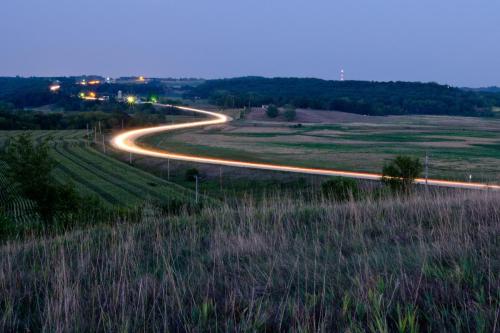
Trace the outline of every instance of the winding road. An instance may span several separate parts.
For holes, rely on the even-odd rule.
[[[316,175],[333,176],[380,181],[383,175],[379,174],[328,169],[306,168],[272,164],[247,162],[198,156],[173,153],[166,151],[138,145],[136,141],[141,137],[162,132],[221,124],[231,121],[231,118],[223,114],[189,107],[174,106],[165,104],[154,104],[160,107],[174,107],[184,111],[188,111],[205,115],[211,117],[212,119],[179,124],[173,124],[132,130],[121,133],[114,137],[111,142],[114,147],[119,150],[135,154],[165,159],[171,159],[192,162],[213,164],[227,166],[276,171]],[[414,181],[419,184],[426,184],[432,186],[451,187],[455,188],[493,190],[500,190],[500,186],[481,183],[464,182],[419,178]]]

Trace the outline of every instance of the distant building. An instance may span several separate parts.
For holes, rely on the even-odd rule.
[[[121,90],[119,90],[117,94],[117,99],[118,101],[122,101],[123,99],[123,94]]]

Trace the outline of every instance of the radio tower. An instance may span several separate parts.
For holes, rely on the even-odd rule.
[[[343,69],[341,69],[340,74],[340,81],[344,81],[345,77],[345,75],[343,74],[345,74]]]

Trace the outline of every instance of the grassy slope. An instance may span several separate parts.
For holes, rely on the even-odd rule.
[[[81,194],[99,197],[106,206],[134,207],[141,204],[146,200],[160,201],[166,201],[174,199],[183,200],[190,200],[193,196],[188,190],[108,156],[86,145],[83,139],[85,132],[76,130],[74,131],[32,131],[33,138],[38,141],[50,137],[53,148],[51,152],[52,156],[58,164],[54,172],[55,178],[61,182],[72,182]],[[1,131],[0,136],[0,144],[8,138],[22,133],[22,131]],[[23,218],[22,214],[12,208],[7,209],[19,220]],[[5,172],[5,165],[0,170]],[[13,205],[9,202],[9,207]]]
[[[22,329],[57,331],[151,331],[263,330],[342,331],[360,332],[365,331],[419,331],[493,331],[499,327],[500,295],[500,208],[497,193],[471,192],[444,196],[431,194],[416,197],[342,204],[320,201],[308,202],[281,194],[257,206],[251,200],[241,202],[235,207],[206,208],[199,215],[170,217],[152,214],[139,225],[102,228],[68,234],[57,238],[6,244],[0,248],[0,311],[3,315],[0,330],[6,331]]]

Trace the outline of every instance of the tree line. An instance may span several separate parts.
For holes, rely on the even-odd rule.
[[[14,108],[12,104],[8,104],[0,102],[0,130],[55,130],[78,129],[85,129],[88,125],[92,125],[100,122],[103,129],[118,129],[122,127],[131,127],[153,125],[166,122],[166,115],[180,112],[175,109],[170,109],[166,108],[158,109],[151,104],[129,105],[125,103],[111,103],[88,102],[87,108],[80,111],[65,112],[57,111],[51,111],[47,112],[18,109]]]
[[[341,81],[330,81],[308,78],[279,78],[244,77],[240,78],[211,80],[192,88],[186,93],[185,98],[198,98],[207,99],[212,103],[225,108],[231,107],[258,106],[272,104],[279,106],[293,105],[299,108],[334,110],[367,115],[398,115],[413,114],[436,115],[487,116],[493,116],[492,107],[500,104],[500,94],[496,93],[465,90],[435,83],[399,82]]]
[[[75,96],[82,92],[87,93],[91,91],[96,93],[100,96],[116,96],[119,90],[125,95],[130,94],[144,96],[146,97],[163,95],[168,89],[159,81],[152,81],[147,84],[109,84],[105,83],[93,86],[83,86],[76,84],[75,78],[60,77],[60,78],[42,78],[0,77],[0,101],[11,104],[16,108],[25,108],[36,107],[54,104],[66,110],[80,110],[83,104]],[[56,79],[62,84],[60,90],[56,93],[50,91],[48,86]]]

